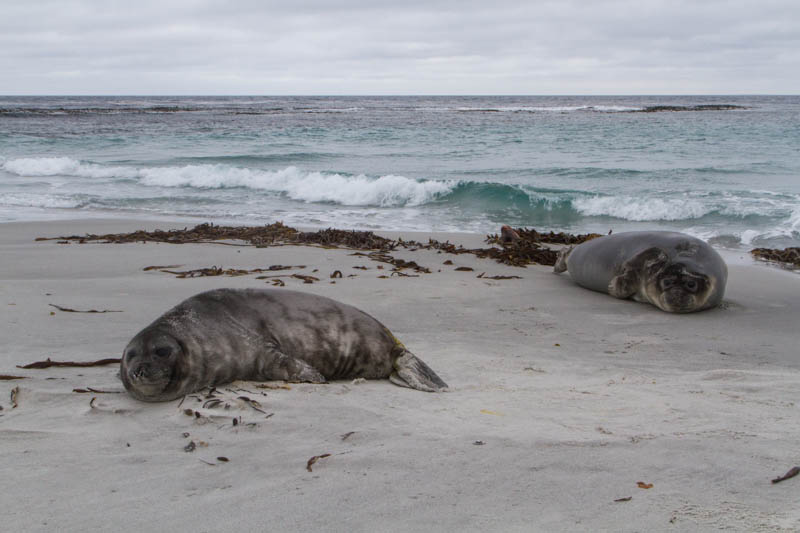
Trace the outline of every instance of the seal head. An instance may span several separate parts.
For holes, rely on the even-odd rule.
[[[706,308],[719,303],[710,302],[716,291],[716,279],[704,273],[701,267],[683,262],[670,263],[665,257],[658,261],[653,261],[646,269],[646,280],[642,288],[649,302],[664,311],[676,313],[686,313]]]
[[[147,329],[132,339],[124,350],[121,362],[121,378],[125,386],[133,396],[140,400],[155,401],[174,396],[171,391],[180,380],[182,363],[186,356],[184,348],[177,338],[164,331]]]

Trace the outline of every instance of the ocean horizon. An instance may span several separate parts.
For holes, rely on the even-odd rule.
[[[496,233],[501,224],[575,233],[655,229],[681,230],[727,248],[800,246],[800,96],[765,95],[627,96],[486,96],[0,96],[0,221],[106,218],[166,219],[233,224],[262,224],[278,221],[299,226],[379,230]]]

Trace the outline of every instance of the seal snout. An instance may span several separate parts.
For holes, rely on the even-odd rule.
[[[173,377],[176,362],[181,352],[181,347],[177,340],[170,335],[162,332],[147,332],[134,338],[123,351],[122,370],[123,382],[126,387],[135,397],[149,401],[156,398],[160,398]]]

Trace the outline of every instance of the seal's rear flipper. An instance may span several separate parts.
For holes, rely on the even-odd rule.
[[[567,258],[574,248],[574,246],[568,246],[570,247],[562,248],[558,253],[557,259],[554,265],[553,272],[557,274],[564,273],[562,272],[567,271]]]
[[[447,390],[448,386],[436,373],[421,360],[408,351],[404,351],[404,353],[394,361],[394,369],[389,378],[391,382],[397,385],[427,392],[442,392]]]

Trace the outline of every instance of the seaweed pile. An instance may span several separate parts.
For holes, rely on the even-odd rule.
[[[412,251],[420,249],[432,249],[452,254],[472,254],[480,258],[489,258],[508,265],[521,267],[530,264],[554,265],[558,254],[542,244],[576,244],[600,236],[596,234],[578,235],[551,232],[542,233],[532,229],[511,230],[514,235],[514,240],[504,239],[497,235],[487,235],[486,242],[492,247],[471,249],[431,239],[426,244],[416,241],[392,240],[377,235],[370,231],[341,230],[330,228],[313,232],[302,232],[277,222],[269,225],[250,227],[219,226],[211,223],[200,224],[190,229],[174,230],[136,231],[131,233],[98,235],[92,234],[51,238],[39,237],[37,241],[56,240],[60,243],[78,242],[82,244],[91,242],[114,243],[156,242],[173,244],[210,243],[263,247],[289,245],[314,245],[327,248],[341,248],[373,251],[366,255],[372,260],[391,264],[398,269],[411,268],[417,272],[430,273],[429,269],[413,262],[392,257],[389,252],[402,248]],[[244,275],[255,271],[226,270],[213,266],[209,271],[170,272],[185,277],[209,275]],[[221,241],[239,241],[241,244]],[[147,267],[162,269],[167,267]]]
[[[154,242],[174,244],[221,243],[218,241],[241,241],[247,245],[263,247],[292,244],[315,244],[328,247],[341,247],[359,249],[377,249],[386,250],[394,248],[394,241],[376,235],[372,232],[329,229],[312,232],[301,232],[280,222],[263,226],[220,226],[209,223],[200,224],[191,229],[185,228],[181,230],[157,230],[150,232],[141,230],[129,233],[96,235],[92,234],[81,236],[67,236],[55,238],[38,237],[35,241],[54,240],[64,243],[75,241],[79,243],[96,242],[122,244],[120,243]]]
[[[753,249],[750,253],[757,259],[779,263],[790,268],[800,268],[800,248],[796,247],[789,247],[782,250],[778,249],[760,248]]]
[[[532,243],[541,243],[554,244],[575,245],[602,236],[599,234],[593,233],[576,235],[562,232],[558,233],[552,231],[545,233],[539,232],[534,229],[529,229],[521,228],[513,229],[503,226],[510,230],[511,234],[520,240]],[[492,234],[487,236],[486,242],[492,244],[502,244],[505,242],[504,237],[496,234]]]

